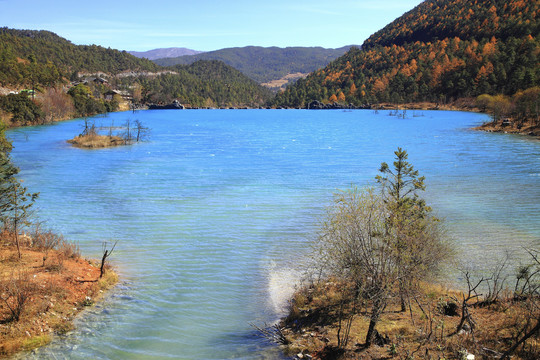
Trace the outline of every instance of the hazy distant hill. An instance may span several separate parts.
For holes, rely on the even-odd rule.
[[[156,64],[164,66],[171,66],[179,64],[190,64],[198,60],[219,60],[239,70],[249,77],[260,83],[264,83],[282,78],[290,74],[299,73],[308,73],[325,66],[331,61],[344,54],[352,46],[348,46],[336,49],[328,49],[320,47],[288,47],[286,48],[249,46],[245,47],[227,48],[191,56],[184,56],[173,58],[153,60]]]
[[[196,55],[204,52],[185,48],[172,47],[170,48],[160,48],[142,52],[132,51],[127,52],[139,58],[146,58],[150,60],[153,60],[165,58],[171,58],[183,56],[187,56]]]
[[[361,49],[352,49],[343,56],[329,64],[326,68],[316,71],[289,88],[275,99],[275,105],[302,107],[313,100],[359,104],[383,102],[445,101],[466,97],[473,97],[484,93],[510,95],[522,90],[540,85],[540,69],[538,58],[540,52],[539,31],[539,2],[519,0],[427,0],[366,39]]]

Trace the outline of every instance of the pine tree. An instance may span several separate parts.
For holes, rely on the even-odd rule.
[[[11,150],[11,143],[5,139],[4,128],[0,127],[0,144],[3,144],[0,150],[0,219],[4,227],[11,226],[13,231],[18,252],[19,260],[21,257],[19,235],[20,227],[28,224],[28,220],[30,213],[30,209],[38,196],[38,193],[29,193],[26,188],[22,186],[21,182],[14,177],[18,173],[19,169],[12,164],[9,155],[9,150]]]
[[[19,234],[21,227],[29,225],[30,210],[38,196],[38,193],[29,193],[26,187],[23,187],[20,181],[13,177],[11,177],[4,183],[0,189],[0,197],[1,201],[0,206],[0,213],[5,226],[10,224],[14,234],[19,260],[21,257]]]
[[[406,300],[410,289],[414,284],[416,274],[425,264],[415,253],[421,246],[417,243],[424,240],[424,231],[428,228],[431,221],[436,219],[427,217],[432,208],[426,206],[425,201],[418,196],[417,191],[425,191],[424,176],[419,176],[419,172],[407,161],[408,155],[406,151],[398,147],[394,153],[396,157],[392,169],[384,161],[378,171],[382,174],[376,176],[376,180],[382,187],[383,198],[388,211],[387,230],[393,242],[396,260],[400,273],[399,281],[401,304],[401,311],[406,311]]]

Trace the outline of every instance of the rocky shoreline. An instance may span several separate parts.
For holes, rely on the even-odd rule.
[[[519,123],[506,119],[502,121],[494,121],[486,123],[473,129],[476,130],[509,134],[516,134],[529,136],[537,138],[540,138],[540,124],[535,124],[532,122],[527,122],[520,124]]]

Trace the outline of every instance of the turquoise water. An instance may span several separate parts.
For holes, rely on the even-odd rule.
[[[286,306],[286,299],[300,275],[310,239],[314,238],[319,221],[334,192],[352,184],[371,185],[381,161],[391,162],[397,145],[407,149],[410,160],[427,179],[426,199],[446,221],[449,235],[457,242],[465,262],[482,269],[504,250],[515,251],[514,260],[519,263],[522,246],[540,246],[540,142],[525,137],[477,132],[467,129],[488,119],[483,115],[459,112],[425,111],[404,119],[370,111],[239,110],[165,110],[116,113],[95,120],[97,125],[122,124],[127,118],[138,119],[152,129],[150,141],[132,146],[98,150],[74,149],[64,141],[81,132],[82,119],[47,126],[10,130],[9,135],[14,144],[13,158],[28,189],[41,192],[38,203],[40,216],[69,239],[78,242],[84,255],[99,258],[103,241],[119,241],[112,259],[122,278],[121,284],[99,305],[79,318],[76,330],[26,358],[65,359],[280,359],[279,351],[258,336],[249,323],[260,325],[277,320]]]

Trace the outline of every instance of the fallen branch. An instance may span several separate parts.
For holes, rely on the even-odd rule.
[[[265,326],[266,327],[262,328],[252,323],[249,324],[258,331],[260,336],[272,342],[282,345],[286,345],[290,344],[290,342],[285,335],[282,328],[277,324],[270,326],[268,326],[265,322]]]

